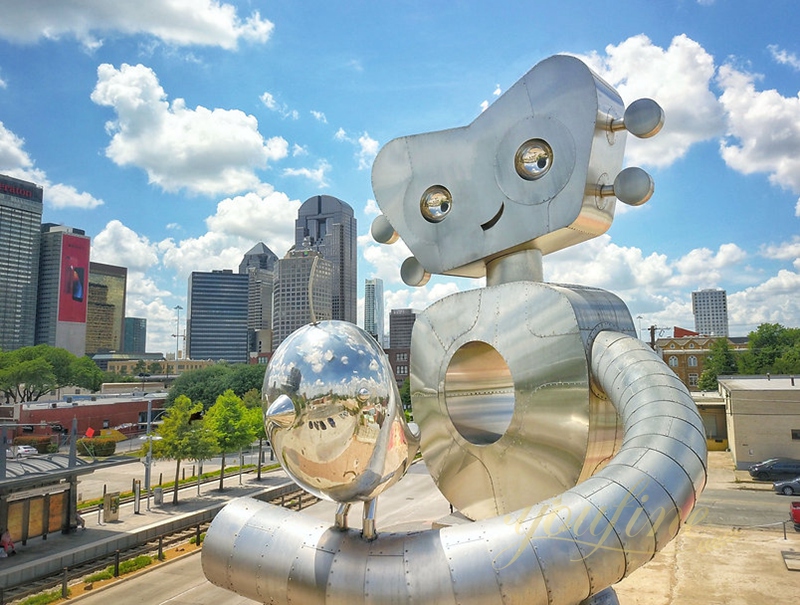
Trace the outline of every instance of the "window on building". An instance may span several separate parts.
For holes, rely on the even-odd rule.
[[[697,367],[698,363],[697,357],[692,355],[688,357],[687,363],[689,367]]]
[[[696,387],[698,383],[698,374],[694,373],[690,373],[688,376],[688,386],[692,387]]]
[[[792,440],[800,440],[800,429],[793,429],[792,428],[791,433]]]
[[[675,355],[669,357],[668,362],[669,366],[672,367],[677,367],[678,365],[678,360],[677,356],[673,356]]]

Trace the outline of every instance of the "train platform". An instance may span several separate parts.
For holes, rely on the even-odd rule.
[[[85,529],[79,528],[69,533],[53,533],[28,540],[26,544],[15,542],[16,554],[0,559],[0,588],[7,589],[46,576],[61,572],[65,568],[73,568],[98,557],[113,555],[116,550],[123,550],[140,543],[155,540],[160,536],[211,521],[220,509],[233,499],[244,496],[268,498],[272,495],[294,489],[295,485],[281,469],[262,474],[260,482],[254,472],[225,477],[223,491],[219,491],[219,479],[204,483],[198,488],[196,484],[180,489],[177,505],[172,505],[173,493],[164,491],[162,502],[157,505],[155,498],[150,498],[149,511],[145,496],[140,499],[138,510],[133,502],[120,504],[117,520],[106,521],[102,510],[82,514],[85,524]],[[118,476],[110,475],[109,481],[120,480]]]

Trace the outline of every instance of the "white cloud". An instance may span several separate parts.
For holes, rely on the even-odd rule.
[[[757,91],[755,85],[757,76],[739,71],[730,65],[725,65],[720,69],[719,82],[724,91],[720,99],[728,114],[728,138],[720,144],[721,154],[728,166],[744,174],[760,172],[768,174],[770,182],[800,194],[800,156],[797,152],[800,147],[800,97],[784,97],[775,90]]]
[[[676,274],[669,283],[676,286],[699,287],[715,287],[726,281],[733,279],[732,273],[735,271],[740,272],[743,261],[747,258],[747,254],[734,243],[722,244],[716,253],[706,248],[694,249],[679,259],[674,264]]]
[[[268,92],[264,92],[259,98],[264,106],[273,111],[278,111],[279,107],[273,95]]]
[[[62,184],[51,184],[44,171],[35,167],[33,160],[24,149],[24,140],[8,129],[0,121],[0,172],[9,176],[33,182],[43,187],[43,195],[45,203],[56,209],[69,208],[91,209],[103,204],[103,201],[85,192],[78,192],[73,186]]]
[[[780,270],[776,275],[756,286],[748,288],[742,291],[728,294],[729,321],[730,325],[743,325],[748,327],[747,332],[753,329],[762,323],[779,323],[788,327],[795,327],[800,325],[800,298],[796,295],[800,288],[800,277],[798,273],[786,270]]]
[[[157,246],[149,241],[146,237],[138,234],[118,220],[111,220],[103,230],[92,239],[91,258],[97,262],[126,267],[131,271],[143,273],[157,265],[158,261]]]
[[[327,179],[327,173],[331,170],[331,166],[326,160],[321,160],[314,169],[306,168],[301,168],[297,169],[289,168],[284,169],[283,174],[285,176],[300,176],[308,179],[321,188],[325,188],[329,186]]]
[[[800,58],[795,54],[780,48],[776,45],[769,45],[768,48],[774,60],[780,64],[787,65],[794,69],[796,71],[800,71]]]
[[[267,41],[274,27],[270,21],[263,19],[257,10],[242,20],[233,5],[216,0],[139,0],[134,3],[124,2],[111,5],[105,0],[38,0],[34,2],[5,2],[3,9],[3,17],[0,21],[0,36],[16,42],[34,42],[42,38],[57,39],[66,36],[73,36],[91,51],[102,45],[99,35],[114,32],[120,32],[127,35],[146,34],[173,45],[182,46],[191,45],[214,46],[234,50],[241,40],[262,43]]]
[[[382,213],[377,204],[376,200],[372,199],[368,199],[363,210],[364,214],[368,216],[376,216]]]
[[[193,271],[206,271],[216,269],[237,269],[245,252],[261,240],[280,257],[294,243],[293,234],[294,224],[300,204],[299,200],[290,200],[286,194],[276,191],[268,185],[262,185],[258,192],[223,200],[218,204],[216,213],[206,219],[208,231],[203,235],[178,241],[167,239],[159,243],[159,249],[165,266],[176,271],[180,279],[185,279]]]
[[[345,142],[355,146],[358,149],[355,155],[358,162],[358,169],[362,170],[370,168],[379,150],[379,142],[371,138],[366,131],[356,139],[348,135],[346,131],[340,127],[334,135],[334,139],[341,142]]]
[[[264,92],[259,98],[264,105],[266,107],[272,111],[277,113],[284,118],[295,120],[299,120],[299,112],[296,110],[292,110],[284,103],[278,103],[274,96],[268,92]]]
[[[485,111],[487,110],[490,104],[488,100],[485,100],[480,103],[481,112]]]
[[[366,234],[358,237],[357,245],[363,257],[374,269],[372,276],[380,278],[387,284],[403,284],[400,275],[400,268],[404,260],[413,255],[401,239],[390,245],[379,244],[372,239],[371,235]]]
[[[18,171],[24,171],[31,170],[34,164],[28,153],[24,149],[24,140],[11,131],[6,128],[2,121],[0,121],[0,167],[5,171],[17,170]]]
[[[371,166],[379,150],[379,144],[377,140],[373,139],[366,132],[358,138],[359,150],[357,155],[358,159],[358,165],[360,170],[369,169]]]
[[[291,153],[292,157],[299,157],[308,155],[308,151],[306,147],[298,144],[294,144],[292,148],[292,152]]]
[[[791,262],[797,270],[800,270],[800,236],[794,236],[790,242],[786,242],[779,244],[766,245],[762,246],[760,253],[766,258]]]
[[[58,209],[69,208],[93,209],[103,204],[103,200],[98,199],[85,192],[79,192],[72,186],[61,184],[54,184],[48,186],[44,191],[44,197],[51,207]]]
[[[583,58],[598,74],[616,88],[626,105],[640,98],[649,97],[657,101],[665,111],[666,119],[662,131],[652,139],[640,140],[628,135],[626,157],[629,163],[665,166],[684,156],[694,143],[715,138],[724,132],[723,109],[710,88],[715,75],[714,59],[705,49],[685,35],[675,36],[667,49],[655,46],[646,35],[636,35],[615,46],[611,45],[605,48],[606,55],[595,53]]]
[[[315,119],[320,122],[323,123],[327,124],[327,120],[326,116],[323,112],[314,110],[309,111]]]
[[[169,104],[154,72],[143,65],[122,65],[119,70],[108,64],[98,66],[98,82],[90,97],[96,104],[112,107],[117,115],[117,120],[106,125],[112,138],[105,154],[120,166],[135,166],[146,170],[150,181],[168,191],[187,190],[191,192],[211,195],[223,192],[236,192],[256,188],[260,182],[254,171],[266,166],[267,162],[282,159],[288,155],[288,142],[280,136],[266,140],[259,134],[257,119],[238,110],[210,109],[200,106],[193,109],[187,108],[183,99],[177,99]]]
[[[3,78],[1,76],[0,78],[0,88],[4,88],[3,89],[7,88],[7,84]]]

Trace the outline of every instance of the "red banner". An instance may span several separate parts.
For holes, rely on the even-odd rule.
[[[90,242],[89,238],[64,234],[62,242],[61,269],[61,283],[60,287],[58,321],[82,323],[86,323],[87,301],[87,291],[89,271]]]

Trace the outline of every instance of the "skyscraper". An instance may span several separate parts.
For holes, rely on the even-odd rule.
[[[253,353],[267,352],[271,350],[272,342],[272,307],[274,272],[275,266],[279,259],[265,244],[259,243],[246,253],[239,267],[239,273],[248,275],[248,350]]]
[[[365,287],[364,312],[364,329],[374,337],[380,346],[384,346],[384,312],[383,281],[378,278],[365,280]]]
[[[333,264],[323,258],[319,252],[306,249],[293,250],[288,252],[284,258],[279,260],[276,266],[273,296],[273,335],[272,350],[276,349],[281,342],[295,330],[311,322],[332,319],[332,299],[331,276],[333,272]]]
[[[41,226],[40,254],[35,339],[36,344],[43,344],[63,348],[80,357],[86,353],[87,316],[88,292],[87,288],[90,250],[90,239],[83,230],[49,223]]]
[[[248,276],[226,270],[207,272],[192,272],[189,278],[186,343],[187,357],[191,359],[200,359],[225,360],[232,363],[246,363],[248,359],[248,347],[247,328]]]
[[[410,349],[412,332],[416,317],[416,311],[407,307],[406,309],[392,309],[390,312],[390,344],[392,349]]]
[[[93,355],[121,351],[114,344],[115,305],[108,303],[108,294],[109,288],[104,284],[90,282],[88,289],[87,322],[86,337],[86,351],[88,355]]]
[[[97,341],[100,348],[96,350],[87,347],[87,354],[93,354],[101,350],[121,352],[124,340],[124,322],[126,307],[127,268],[95,262],[91,262],[89,268],[89,283],[105,286],[105,300],[97,302],[106,305],[111,305],[112,318],[110,340],[103,338]],[[94,307],[90,289],[89,305],[87,325],[87,340],[90,339],[90,334],[96,330],[106,331],[105,323],[101,326],[95,327],[95,318],[94,311],[100,309]],[[107,322],[107,310],[104,306],[103,314],[103,322]]]
[[[295,249],[309,248],[321,253],[322,257],[333,264],[332,280],[332,318],[356,323],[357,315],[357,224],[352,207],[335,197],[324,195],[319,195],[308,199],[300,207],[295,225]]]
[[[0,350],[7,351],[34,344],[37,299],[43,189],[32,183],[0,174]]]
[[[728,336],[728,316],[726,291],[719,289],[705,289],[692,293],[692,305],[695,322],[695,331],[706,336]]]
[[[146,324],[147,320],[143,318],[125,317],[125,321],[123,353],[144,354],[146,351]]]

